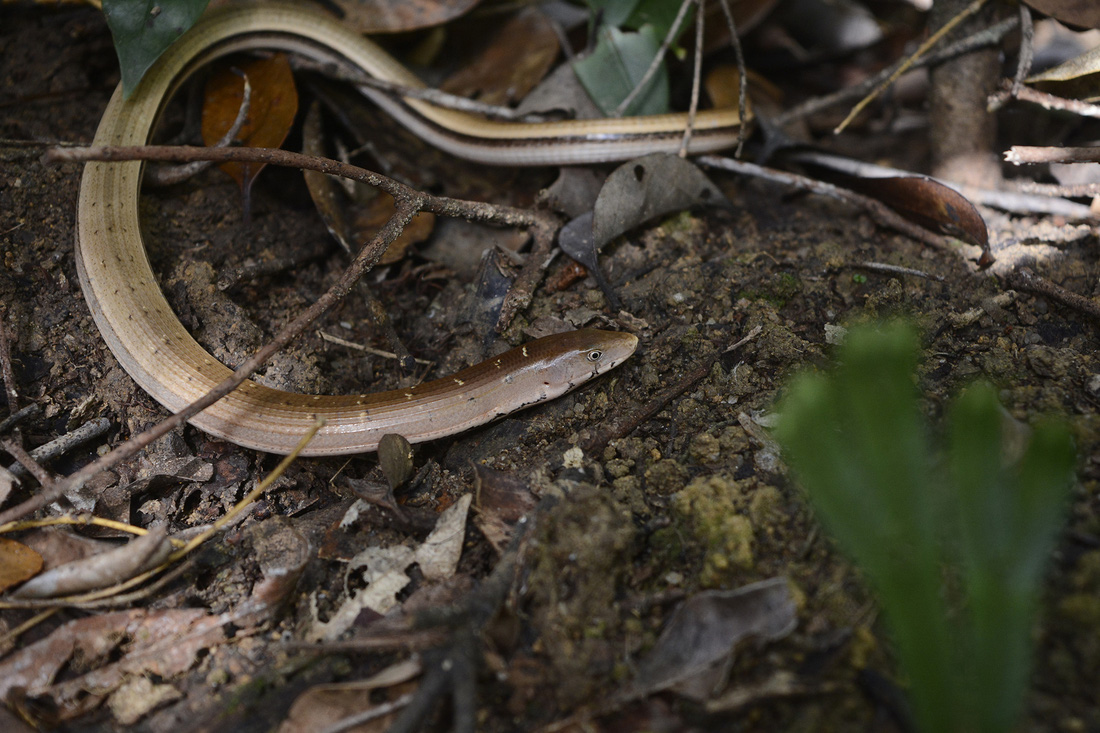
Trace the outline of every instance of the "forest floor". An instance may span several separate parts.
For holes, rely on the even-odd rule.
[[[414,355],[434,362],[429,377],[443,375],[531,338],[570,326],[631,330],[642,341],[637,353],[619,369],[562,398],[459,436],[416,447],[417,481],[397,493],[401,514],[359,500],[349,482],[378,476],[375,456],[298,460],[243,520],[202,550],[186,573],[128,609],[65,610],[0,649],[15,655],[74,621],[99,617],[105,635],[157,613],[165,640],[193,638],[196,623],[240,607],[281,562],[298,578],[265,613],[224,625],[169,675],[141,665],[100,688],[62,694],[59,687],[127,654],[68,660],[44,697],[24,697],[13,709],[76,729],[273,729],[306,690],[317,684],[366,678],[409,655],[400,648],[315,654],[287,643],[309,639],[361,583],[348,567],[366,548],[420,547],[441,511],[477,489],[480,522],[469,521],[456,573],[431,581],[413,565],[395,598],[403,611],[460,602],[498,565],[502,543],[486,525],[502,492],[542,500],[500,607],[476,637],[478,728],[532,731],[585,708],[611,725],[738,730],[897,730],[896,678],[871,593],[818,526],[761,427],[792,372],[827,364],[832,328],[905,314],[921,328],[923,355],[918,381],[929,420],[938,425],[951,398],[976,377],[993,381],[1009,414],[1025,423],[1048,414],[1067,418],[1079,443],[1079,481],[1045,589],[1026,730],[1097,730],[1100,656],[1099,324],[1048,300],[1008,289],[996,270],[978,271],[971,247],[937,249],[890,231],[844,203],[791,192],[776,184],[710,173],[733,206],[678,213],[606,246],[600,260],[624,305],[613,313],[590,277],[553,292],[545,286],[500,338],[472,315],[488,307],[476,287],[478,255],[450,256],[448,240],[514,242],[517,233],[439,222],[429,247],[367,278]],[[317,216],[297,172],[268,170],[255,185],[250,224],[245,223],[235,182],[213,169],[179,185],[146,192],[142,210],[152,264],[172,306],[204,346],[227,363],[242,359],[328,287],[348,262]],[[108,435],[50,465],[64,475],[162,418],[165,412],[130,379],[106,348],[82,296],[72,254],[79,167],[42,165],[38,154],[7,148],[0,183],[0,293],[21,399],[43,410],[22,432],[31,447],[97,416],[110,420]],[[89,142],[117,77],[110,37],[97,12],[12,12],[0,28],[0,138]],[[786,577],[796,602],[797,626],[775,642],[739,647],[726,689],[743,695],[710,710],[669,693],[651,693],[608,712],[599,705],[624,686],[680,601],[706,588],[735,588],[776,577]],[[186,426],[88,486],[82,498],[99,515],[143,526],[160,521],[173,533],[215,520],[276,465],[277,458],[233,446]],[[390,362],[324,341],[321,331],[353,342],[376,343],[362,299],[349,298],[266,369],[264,379],[300,391],[346,393],[407,386]],[[983,211],[991,225],[993,254],[1006,262],[1025,257],[1044,277],[1092,298],[1098,290],[1095,227]],[[454,196],[528,205],[556,172],[484,169],[420,149],[434,191]],[[639,410],[700,365],[711,367],[634,431],[595,448],[602,426]],[[367,694],[378,704],[417,687],[414,678]],[[11,630],[32,613],[0,613],[0,631]],[[378,615],[363,611],[349,634],[368,633]],[[911,268],[924,276],[869,270],[867,262]],[[564,256],[549,266],[546,282],[560,281]],[[729,353],[718,354],[759,326],[759,334]],[[894,137],[882,152],[915,143]],[[394,132],[414,152],[420,143]]]

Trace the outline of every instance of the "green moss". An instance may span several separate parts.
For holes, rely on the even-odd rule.
[[[754,533],[752,522],[737,510],[741,494],[734,479],[719,474],[697,478],[688,484],[675,498],[674,507],[685,527],[702,544],[704,553],[700,582],[704,587],[721,586],[740,570],[750,568],[754,561],[753,547]]]

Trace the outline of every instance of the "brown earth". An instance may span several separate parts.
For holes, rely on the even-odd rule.
[[[893,730],[882,679],[896,679],[873,602],[858,573],[834,551],[771,449],[745,431],[745,418],[766,414],[793,369],[825,363],[827,329],[900,313],[915,319],[923,331],[924,360],[919,379],[929,417],[938,421],[950,396],[979,375],[995,383],[1009,412],[1024,423],[1047,413],[1066,416],[1078,438],[1080,482],[1046,589],[1026,730],[1100,730],[1100,497],[1097,490],[1098,325],[1052,302],[1023,293],[1008,296],[997,276],[974,270],[969,249],[936,250],[884,229],[842,204],[715,173],[734,208],[680,214],[622,238],[604,251],[603,263],[625,306],[613,315],[590,279],[551,294],[542,289],[502,340],[514,346],[549,325],[608,326],[635,331],[643,345],[624,367],[567,397],[461,436],[416,449],[428,476],[398,498],[423,525],[474,486],[473,464],[503,471],[540,492],[565,494],[540,520],[498,625],[511,629],[486,639],[488,669],[478,677],[481,727],[487,730],[533,730],[613,691],[655,639],[677,599],[704,588],[729,588],[784,574],[798,591],[798,628],[768,647],[745,646],[733,670],[731,686],[749,689],[789,672],[804,685],[804,695],[774,699],[766,695],[728,715],[706,718],[674,697],[655,696],[611,717],[625,726],[644,720],[736,730]],[[305,572],[269,625],[211,647],[169,683],[182,694],[143,717],[138,727],[158,731],[194,725],[270,730],[295,698],[312,683],[363,678],[394,660],[393,654],[302,657],[281,644],[304,635],[316,604],[324,618],[343,597],[343,561],[368,545],[418,544],[426,533],[375,509],[346,528],[337,525],[354,496],[338,476],[365,477],[377,471],[373,455],[350,460],[299,460],[247,519],[202,556],[197,567],[144,603],[219,612],[244,598],[255,579],[259,526],[296,531],[312,543]],[[252,224],[246,228],[234,182],[211,170],[186,183],[147,194],[144,215],[152,259],[170,301],[192,331],[223,360],[238,360],[323,291],[347,263],[314,212],[297,174],[268,171],[254,189]],[[104,445],[115,445],[161,418],[164,411],[130,381],[102,342],[81,295],[71,253],[79,168],[40,165],[37,151],[5,146],[0,188],[0,302],[4,303],[21,399],[44,408],[23,434],[33,446],[97,415],[112,422]],[[109,34],[93,11],[6,11],[0,32],[0,138],[89,142],[117,75]],[[187,427],[94,485],[107,496],[98,512],[141,525],[160,518],[175,532],[218,517],[276,463],[275,458],[227,445]],[[469,277],[416,257],[392,267],[374,287],[413,354],[436,362],[429,376],[448,373],[499,347],[491,333],[459,320],[480,306]],[[302,390],[346,392],[403,385],[390,363],[323,342],[316,331],[377,344],[360,302],[346,302],[265,371],[270,380]],[[997,255],[1029,245],[1038,224],[1048,227],[1047,243],[1027,252],[1044,276],[1088,297],[1096,295],[1095,229],[990,215]],[[563,467],[563,453],[613,418],[637,409],[700,362],[758,326],[761,335],[716,362],[708,374],[634,432],[583,458],[580,471]],[[492,190],[511,190],[510,203],[526,203],[554,173],[489,172],[445,160],[454,176],[470,176],[459,195],[492,197]],[[159,460],[195,456],[215,466],[210,481],[151,484],[128,500],[111,491],[153,472]],[[484,579],[498,557],[471,523],[458,576]],[[76,730],[123,727],[102,707],[73,720]],[[70,610],[16,640],[16,650],[84,613]],[[92,445],[51,464],[62,475],[96,456]],[[894,275],[863,269],[868,261],[922,270],[928,277]],[[0,629],[11,629],[31,614],[4,610]]]

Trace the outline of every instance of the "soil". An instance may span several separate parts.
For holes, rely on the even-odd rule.
[[[263,569],[273,528],[309,544],[299,577],[278,613],[206,650],[174,678],[154,680],[177,690],[135,721],[137,729],[269,729],[279,725],[295,698],[314,683],[363,679],[396,660],[394,653],[302,655],[285,646],[335,610],[345,593],[345,563],[365,547],[420,544],[438,513],[475,488],[480,470],[501,472],[539,496],[561,496],[537,521],[504,609],[484,635],[477,701],[480,730],[533,730],[607,698],[654,642],[677,601],[706,588],[734,588],[776,576],[787,577],[798,601],[798,628],[769,646],[743,646],[731,672],[731,686],[764,691],[730,712],[710,716],[672,694],[656,694],[607,715],[608,726],[642,724],[746,730],[898,730],[898,680],[870,591],[815,523],[805,499],[752,421],[767,416],[793,371],[826,365],[833,328],[904,314],[922,329],[923,362],[918,379],[928,417],[937,425],[951,397],[976,377],[993,381],[1009,414],[1025,424],[1052,413],[1068,420],[1077,439],[1079,481],[1044,592],[1026,730],[1100,730],[1100,510],[1097,414],[1100,386],[1096,323],[1052,301],[1006,290],[995,271],[978,272],[971,248],[937,249],[881,228],[844,203],[791,193],[778,185],[713,173],[732,205],[673,215],[618,239],[600,257],[624,307],[614,314],[590,277],[551,293],[545,287],[500,338],[471,315],[486,307],[469,257],[441,263],[416,254],[368,279],[410,351],[435,365],[403,377],[392,363],[325,342],[319,332],[384,347],[362,301],[344,303],[264,370],[263,381],[297,391],[355,392],[393,387],[444,374],[556,328],[590,326],[628,329],[642,340],[638,353],[615,372],[557,400],[462,435],[416,448],[420,478],[397,494],[405,519],[375,506],[346,521],[355,496],[346,479],[378,478],[375,456],[297,461],[245,519],[216,541],[195,567],[143,603],[220,612],[247,598]],[[37,150],[6,146],[0,186],[0,290],[22,404],[37,403],[43,412],[22,429],[30,448],[96,416],[110,420],[108,435],[53,462],[50,470],[64,475],[160,419],[165,412],[130,380],[103,343],[82,298],[71,252],[80,169],[40,164]],[[271,170],[259,178],[246,224],[235,183],[214,169],[181,184],[146,193],[143,212],[150,255],[169,300],[185,324],[220,360],[236,363],[327,288],[348,261],[316,215],[297,173]],[[93,10],[7,10],[0,32],[0,138],[89,142],[117,77],[109,33]],[[91,486],[97,514],[143,526],[161,520],[175,533],[211,521],[231,507],[278,459],[217,441],[188,426]],[[992,225],[994,255],[1008,263],[1026,260],[1043,276],[1089,298],[1097,296],[1096,230],[1043,217],[1029,220],[986,212]],[[490,171],[445,158],[394,132],[431,173],[426,184],[443,193],[525,206],[554,178],[554,171]],[[578,459],[575,451],[612,420],[641,409],[663,389],[758,326],[760,335],[715,361],[707,374],[634,431]],[[471,522],[458,570],[443,596],[456,602],[494,568],[500,555]],[[67,722],[74,729],[121,729],[117,706],[99,706]],[[214,467],[207,479],[170,478],[162,466],[167,459],[199,460]],[[14,642],[16,650],[86,612],[64,611]],[[780,674],[799,680],[798,695],[766,693]],[[887,273],[863,267],[869,262],[913,268],[926,276]],[[30,612],[3,611],[0,630],[15,628]],[[401,601],[432,585],[415,574]],[[547,281],[557,282],[566,266],[561,256],[550,266]],[[430,248],[446,247],[442,223]]]

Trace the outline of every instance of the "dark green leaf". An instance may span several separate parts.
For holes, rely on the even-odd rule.
[[[577,76],[593,100],[605,114],[612,114],[616,107],[629,95],[642,79],[659,49],[661,40],[650,25],[634,33],[625,33],[613,28],[604,28],[593,53],[573,63]],[[646,115],[667,112],[669,104],[669,85],[667,69],[663,64],[627,110],[627,114]]]
[[[113,37],[120,64],[124,94],[128,99],[147,70],[167,48],[197,21],[210,0],[103,0],[103,9]]]

